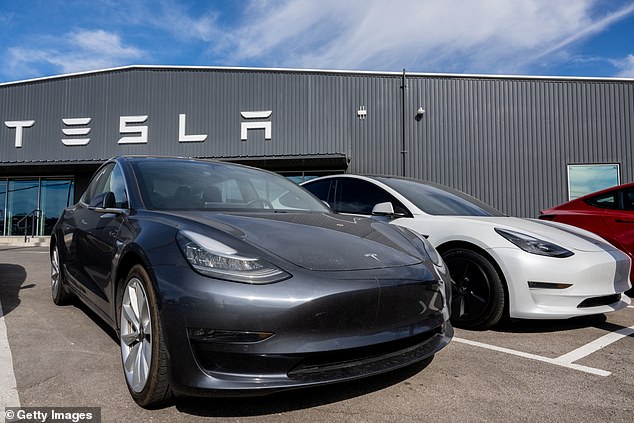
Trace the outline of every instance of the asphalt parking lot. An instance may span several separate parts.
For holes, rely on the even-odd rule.
[[[50,297],[48,252],[46,248],[7,248],[0,248],[0,301],[3,313],[0,324],[0,422],[4,417],[4,407],[100,407],[102,422],[245,421],[272,422],[283,421],[326,422],[582,422],[595,421],[634,422],[634,306],[606,315],[563,321],[515,321],[494,330],[478,332],[456,329],[454,340],[425,367],[420,366],[365,380],[256,398],[224,399],[177,399],[172,406],[158,410],[145,410],[137,406],[128,394],[121,369],[118,344],[110,330],[82,305],[55,307]]]

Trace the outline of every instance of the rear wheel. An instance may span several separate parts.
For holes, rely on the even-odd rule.
[[[168,360],[159,317],[156,296],[149,276],[142,266],[136,265],[129,272],[124,283],[119,304],[120,327],[119,332],[123,369],[130,394],[139,405],[148,408],[159,406],[168,401],[172,395],[168,379]]]
[[[71,302],[72,296],[67,289],[61,261],[57,245],[55,245],[51,253],[51,292],[53,301],[57,306],[65,305]]]
[[[457,248],[446,251],[442,256],[450,272],[453,282],[453,287],[451,307],[451,321],[455,326],[474,329],[486,329],[498,323],[503,316],[505,303],[505,299],[503,283],[496,269],[488,259],[474,251],[462,248]]]

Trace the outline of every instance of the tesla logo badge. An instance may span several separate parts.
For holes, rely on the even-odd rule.
[[[62,119],[64,124],[70,128],[63,128],[62,131],[64,135],[73,138],[62,138],[61,140],[64,145],[69,146],[85,146],[90,142],[90,138],[86,136],[91,132],[91,128],[87,126],[91,121],[90,117],[86,118],[66,118]]]
[[[23,138],[23,128],[29,128],[33,126],[36,120],[28,120],[26,121],[5,121],[5,125],[9,128],[13,128],[16,129],[15,144],[15,148],[23,148],[22,136]]]
[[[148,118],[147,114],[138,116],[120,116],[120,121],[119,132],[122,134],[135,134],[135,136],[126,136],[122,137],[118,140],[118,144],[148,144],[148,125],[134,125],[130,126],[130,124],[138,124],[146,122]]]
[[[366,257],[371,258],[379,262],[380,262],[380,259],[379,259],[377,254],[375,253],[367,253],[363,255]]]
[[[264,135],[266,140],[272,140],[272,123],[269,121],[251,121],[257,119],[269,119],[272,114],[272,111],[268,111],[263,111],[241,112],[241,116],[245,119],[250,121],[245,122],[241,122],[241,141],[247,141],[248,135],[248,130],[260,129],[264,129]]]

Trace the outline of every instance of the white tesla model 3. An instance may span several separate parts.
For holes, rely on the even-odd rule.
[[[631,300],[622,293],[631,287],[629,276],[631,261],[627,255],[595,234],[572,226],[533,219],[509,217],[476,199],[461,192],[436,184],[410,179],[391,177],[371,177],[352,175],[333,175],[306,181],[302,186],[327,203],[338,213],[382,216],[394,224],[406,227],[427,238],[445,260],[454,281],[454,292],[452,302],[452,322],[459,326],[476,329],[490,328],[504,317],[532,319],[561,319],[616,311],[628,305]]]

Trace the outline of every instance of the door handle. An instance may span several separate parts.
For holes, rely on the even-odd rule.
[[[619,219],[615,219],[616,224],[617,223],[621,223],[634,224],[634,220]]]

